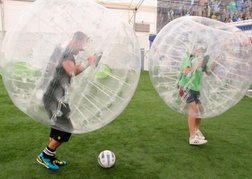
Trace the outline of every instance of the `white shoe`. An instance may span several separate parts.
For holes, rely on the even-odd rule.
[[[196,136],[192,139],[189,138],[189,144],[192,145],[203,145],[207,143],[207,140],[201,139]]]
[[[199,129],[198,129],[195,134],[197,137],[203,140],[205,140],[205,137]]]

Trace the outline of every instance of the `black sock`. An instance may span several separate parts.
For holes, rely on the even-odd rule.
[[[47,146],[43,151],[43,156],[46,158],[53,159],[54,158],[56,154],[56,150],[53,150],[51,149]]]

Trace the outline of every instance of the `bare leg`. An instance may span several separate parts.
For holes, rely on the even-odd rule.
[[[48,147],[53,150],[56,150],[61,144],[61,143],[52,138],[50,138],[48,143]]]
[[[190,103],[188,105],[188,109],[189,113],[188,116],[188,120],[189,134],[191,139],[195,137],[196,127],[196,121],[197,117],[196,119],[195,115],[197,111],[197,106],[195,102]]]
[[[201,118],[197,118],[196,121],[196,127],[195,125],[196,129],[195,128],[196,131],[199,130],[201,122]],[[204,110],[202,105],[199,103],[200,104],[196,104],[198,109],[199,114],[203,114]]]
[[[197,118],[197,117],[199,110],[198,105],[194,102],[188,104],[188,109],[189,113],[188,118],[188,123],[189,131],[190,135],[189,144],[194,145],[202,145],[208,143],[206,142],[208,141],[203,138],[204,137],[202,134],[202,138],[195,138],[196,134],[196,130],[199,129],[201,121],[201,118]]]
[[[68,164],[67,163],[66,161],[61,161],[57,159],[55,155],[56,155],[56,150],[62,143],[55,140],[56,139],[50,138],[49,139],[48,147],[55,152],[53,152],[54,156],[53,154],[54,158],[54,163],[59,166],[63,166]]]
[[[195,131],[199,130],[201,122],[201,118],[196,118],[195,125]]]

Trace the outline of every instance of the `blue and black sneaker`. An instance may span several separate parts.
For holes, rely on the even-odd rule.
[[[67,161],[62,160],[62,161],[55,157],[54,156],[53,163],[59,166],[64,166],[68,164]]]
[[[37,160],[36,158],[37,162],[49,169],[54,170],[59,170],[59,166],[56,164],[55,163],[53,160],[46,158],[43,157],[43,153],[40,153],[37,158]]]

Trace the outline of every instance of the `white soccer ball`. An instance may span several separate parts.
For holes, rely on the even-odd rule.
[[[116,160],[116,156],[115,155],[112,151],[108,150],[105,150],[101,152],[98,157],[98,161],[99,165],[103,168],[110,168],[114,166]]]

